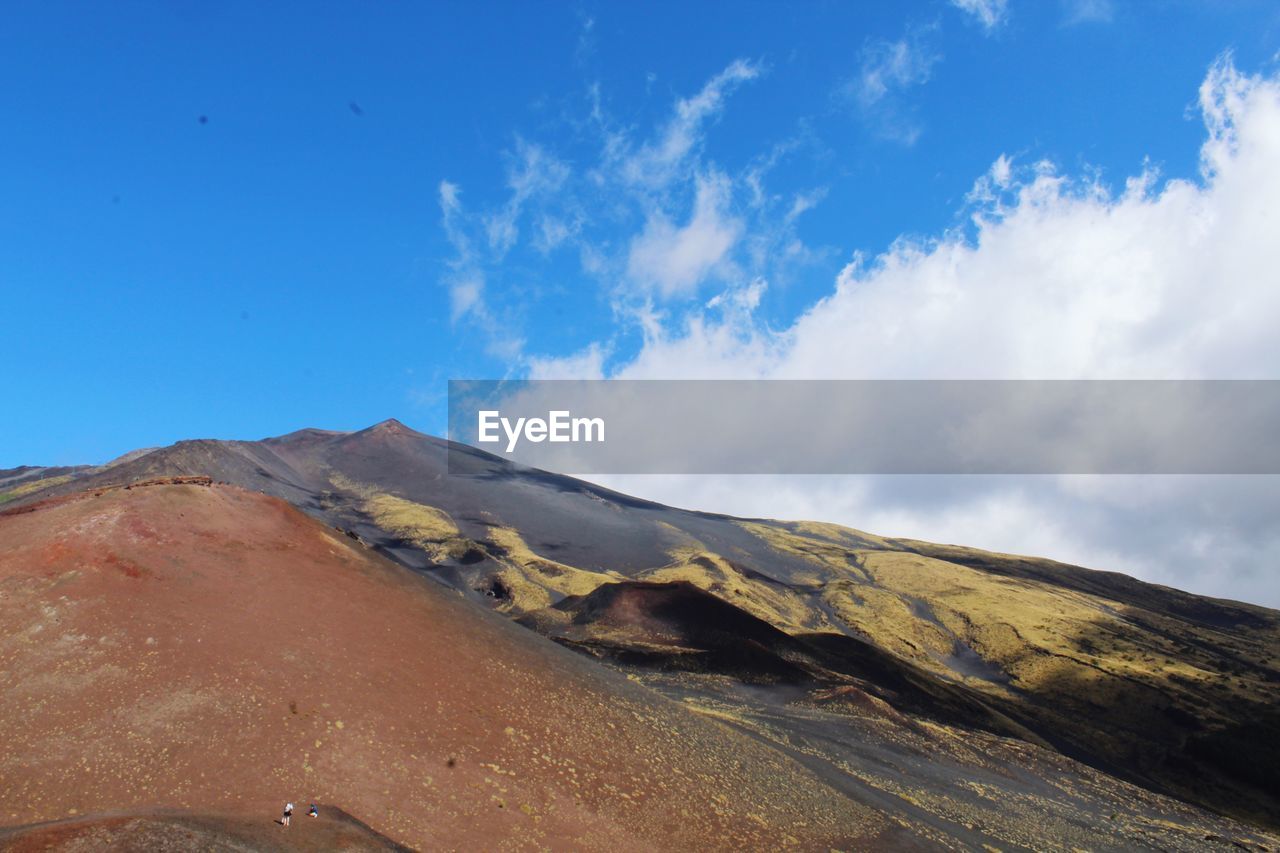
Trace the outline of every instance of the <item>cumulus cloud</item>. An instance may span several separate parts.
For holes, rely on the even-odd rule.
[[[1199,103],[1206,130],[1198,179],[1164,179],[1148,164],[1115,188],[1090,175],[1072,176],[1044,161],[1022,164],[1002,154],[976,182],[956,227],[929,239],[901,239],[875,258],[854,257],[837,275],[832,290],[784,329],[759,324],[751,310],[724,311],[720,303],[670,321],[649,319],[640,353],[610,370],[610,375],[633,378],[1272,378],[1280,357],[1279,241],[1275,240],[1274,206],[1280,187],[1280,79],[1242,74],[1227,56],[1213,65],[1200,88]],[[906,535],[1058,557],[1211,593],[1280,604],[1280,583],[1274,570],[1280,539],[1273,522],[1280,505],[1278,478],[1047,478],[842,478],[784,486],[772,478],[756,489],[743,479],[686,481],[609,478],[610,484],[681,504],[742,513],[824,518],[893,535]]]
[[[833,290],[784,330],[741,329],[734,338],[752,356],[767,351],[770,376],[828,378],[1266,378],[1280,359],[1280,337],[1274,334],[1280,299],[1273,272],[1280,264],[1280,241],[1273,240],[1273,206],[1280,184],[1280,80],[1242,75],[1227,59],[1213,66],[1199,93],[1207,134],[1201,153],[1202,180],[1164,180],[1149,165],[1113,190],[1094,177],[1072,177],[1044,161],[1020,166],[1003,154],[975,184],[971,207],[956,228],[930,239],[901,239],[876,258],[855,257],[837,275]],[[667,350],[678,347],[682,363],[690,346],[704,346],[685,333],[648,345],[624,371],[655,376],[676,367]]]
[[[999,27],[1006,19],[1008,12],[1008,0],[951,0],[952,5],[973,18],[985,31],[990,32]]]

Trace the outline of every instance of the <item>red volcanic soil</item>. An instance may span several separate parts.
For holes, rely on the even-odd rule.
[[[285,832],[273,823],[287,799],[296,803],[295,831],[309,802],[338,803],[377,832],[415,848],[774,849],[790,846],[818,849],[884,843],[886,820],[833,792],[795,762],[715,720],[705,718],[458,597],[455,593],[389,562],[274,498],[222,485],[158,484],[76,495],[0,516],[0,825],[16,826],[102,813],[135,814],[162,808],[217,815]]]
[[[67,819],[14,829],[0,829],[0,847],[8,853],[74,853],[90,850],[111,850],[120,853],[201,850],[240,850],[293,852],[342,850],[351,853],[394,853],[411,850],[378,834],[361,822],[333,806],[323,805],[316,819],[300,815],[285,832],[280,824],[258,819],[166,811]]]

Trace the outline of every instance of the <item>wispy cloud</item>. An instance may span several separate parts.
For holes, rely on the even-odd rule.
[[[486,215],[485,222],[490,247],[499,260],[509,251],[518,238],[518,221],[527,203],[541,195],[550,195],[559,191],[571,174],[567,165],[545,151],[541,146],[530,144],[517,136],[514,152],[508,155],[507,182],[510,194],[506,203],[496,212]]]
[[[876,40],[868,42],[862,49],[858,74],[844,85],[842,92],[845,97],[851,98],[863,117],[879,136],[909,145],[915,142],[922,129],[904,100],[905,92],[928,81],[941,56],[930,44],[929,38],[935,27],[914,29],[898,41]]]
[[[1008,17],[1008,0],[951,0],[952,5],[973,18],[988,33],[992,32],[1000,27]]]
[[[822,254],[797,238],[798,220],[825,197],[822,186],[786,193],[769,191],[769,172],[811,143],[803,133],[777,143],[736,171],[725,170],[707,153],[708,142],[733,93],[765,72],[758,63],[738,58],[713,75],[695,93],[675,99],[666,115],[647,128],[619,123],[610,114],[599,83],[587,87],[585,116],[573,123],[574,140],[595,142],[594,158],[517,135],[505,157],[506,200],[486,208],[463,211],[458,187],[442,184],[441,201],[445,230],[456,252],[442,281],[449,289],[453,318],[496,336],[501,305],[512,299],[528,314],[531,293],[522,285],[513,296],[511,276],[523,264],[576,255],[582,276],[575,289],[597,284],[622,327],[656,329],[669,317],[692,309],[712,286],[727,294],[754,286],[756,294]],[[604,342],[557,363],[555,359],[525,354],[518,361],[543,375],[604,362],[614,351]],[[717,303],[722,311],[733,302],[727,298]]]
[[[664,297],[687,292],[696,288],[716,266],[722,264],[741,233],[743,225],[728,212],[731,190],[730,180],[722,174],[712,173],[698,178],[693,214],[687,224],[677,227],[664,214],[655,211],[648,219],[644,231],[631,242],[628,263],[628,276],[640,286],[656,288]]]
[[[855,91],[858,101],[865,107],[871,107],[881,103],[888,95],[928,81],[933,66],[939,58],[914,38],[894,41],[882,41],[871,43],[864,49],[860,73]]]
[[[1108,23],[1112,21],[1114,14],[1114,6],[1111,0],[1062,0],[1063,12],[1063,23],[1068,26],[1086,23]]]
[[[451,323],[469,322],[484,334],[484,348],[495,357],[510,360],[520,358],[524,345],[523,339],[497,321],[485,299],[486,281],[481,254],[467,232],[467,221],[462,204],[460,186],[443,179],[438,186],[438,198],[445,234],[453,250],[453,256],[446,262],[447,270],[441,281],[448,288]]]
[[[728,96],[742,83],[755,79],[763,72],[760,66],[744,59],[738,59],[708,81],[697,94],[677,101],[672,115],[656,138],[619,157],[619,174],[630,184],[658,188],[662,187],[676,177],[676,171],[685,164],[702,140],[706,124],[716,118],[723,110]],[[622,152],[613,151],[614,157]]]
[[[595,32],[596,22],[595,18],[579,11],[580,26],[579,35],[574,55],[575,61],[578,65],[585,65],[594,55],[596,51],[596,39]]]
[[[476,308],[480,303],[483,290],[483,277],[476,268],[474,253],[470,240],[461,226],[460,219],[462,215],[461,190],[456,184],[443,179],[438,185],[438,202],[441,209],[443,229],[455,255],[448,262],[449,272],[445,277],[445,282],[449,290],[452,322],[456,322]]]

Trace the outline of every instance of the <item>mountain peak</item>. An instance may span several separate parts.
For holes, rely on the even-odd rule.
[[[417,432],[394,417],[377,423],[367,428],[352,434],[353,436],[376,437],[384,439],[390,438],[413,437],[423,437],[422,433]]]

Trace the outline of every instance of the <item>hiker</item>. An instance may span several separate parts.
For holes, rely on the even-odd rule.
[[[311,803],[308,813],[308,816],[313,818],[318,817],[318,812],[317,807],[315,803]]]
[[[282,825],[287,828],[290,824],[292,813],[294,808],[293,803],[289,802],[285,805],[283,816]]]

